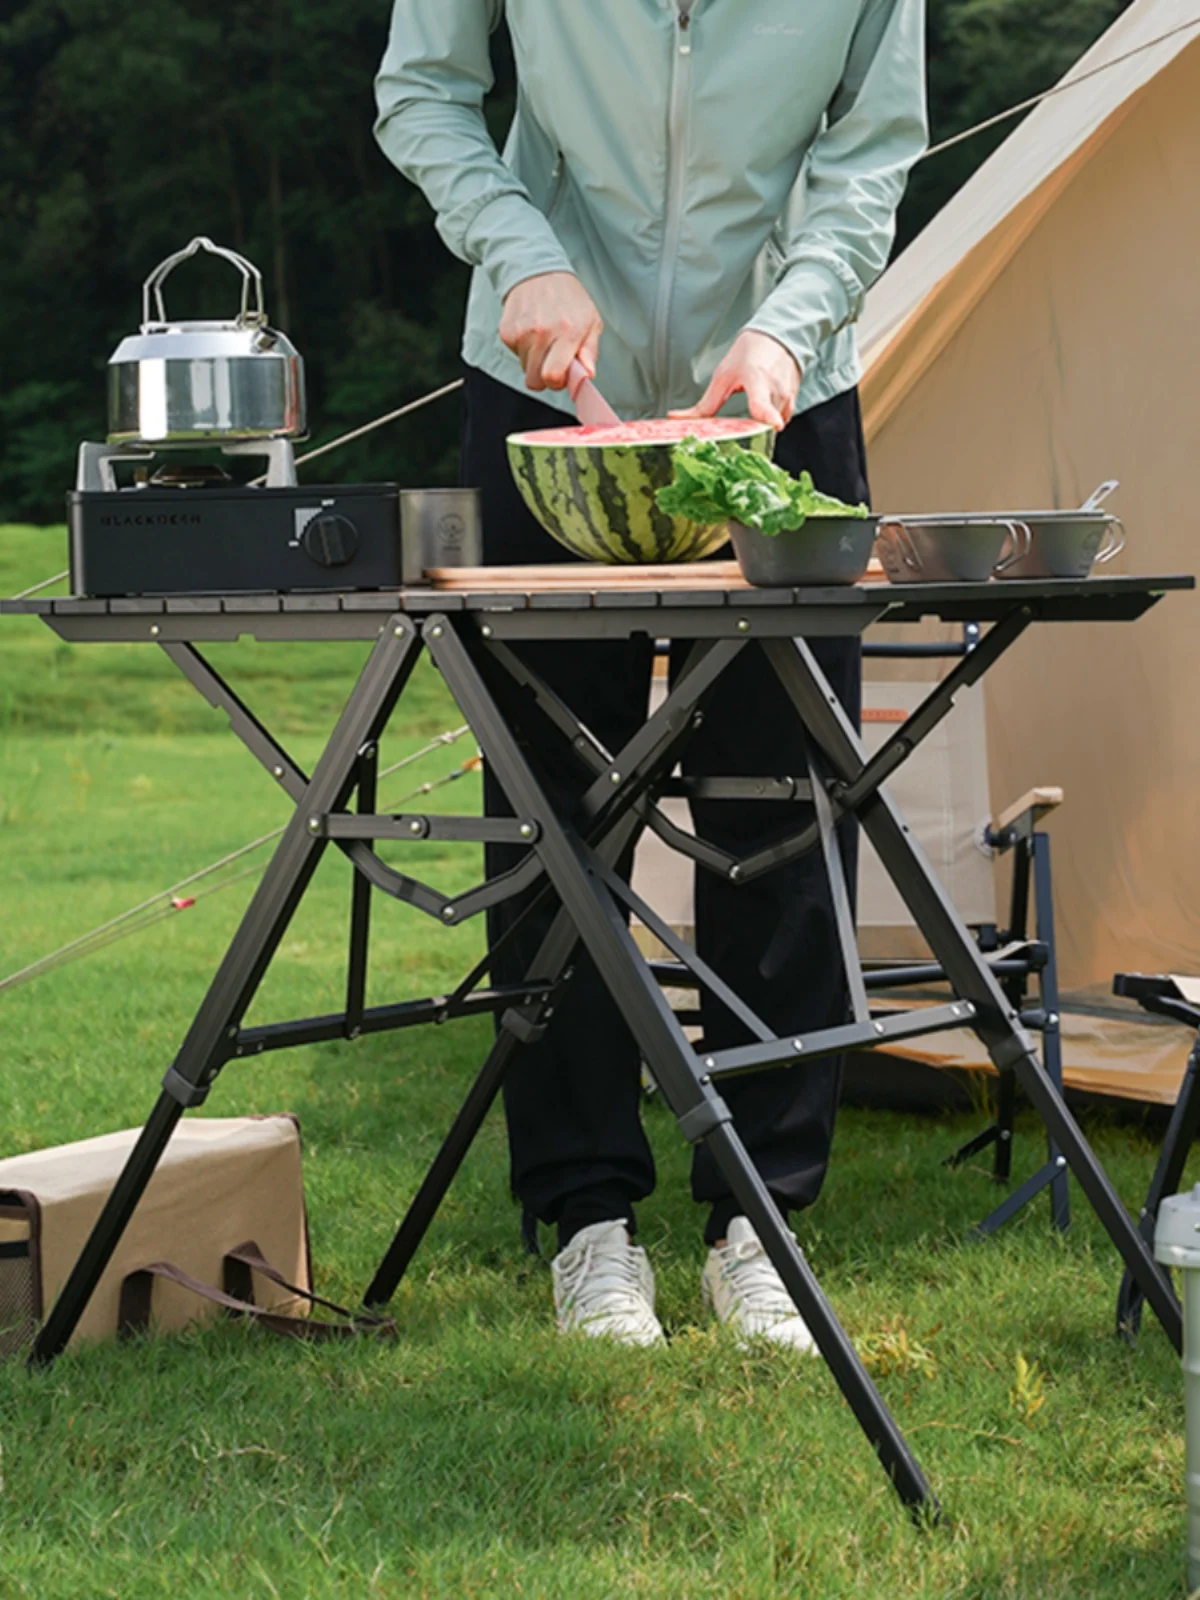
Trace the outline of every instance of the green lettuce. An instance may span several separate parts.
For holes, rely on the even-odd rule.
[[[705,525],[733,520],[769,536],[802,527],[809,517],[867,518],[866,505],[849,505],[816,489],[811,474],[803,470],[798,479],[757,452],[741,447],[731,450],[714,442],[688,437],[673,449],[674,481],[657,492],[657,505],[666,513],[684,516]]]

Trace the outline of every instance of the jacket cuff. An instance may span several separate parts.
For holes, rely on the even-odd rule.
[[[802,374],[807,373],[821,348],[831,336],[853,319],[853,306],[845,285],[832,269],[817,261],[804,260],[789,268],[746,326],[750,329],[768,334],[787,348],[799,364]]]
[[[498,298],[502,301],[517,284],[531,277],[552,272],[575,272],[573,265],[544,215],[523,195],[508,193],[500,195],[484,204],[470,221],[464,233],[465,254],[468,260],[478,261],[487,275]]]

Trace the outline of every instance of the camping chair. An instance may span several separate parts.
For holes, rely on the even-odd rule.
[[[973,928],[984,954],[1025,1027],[1041,1035],[1043,1067],[1057,1087],[1062,1087],[1062,1056],[1049,837],[1037,824],[1064,801],[1061,788],[1037,788],[1028,793],[982,831],[983,842],[997,854],[1014,853],[1013,874],[1007,929],[982,922]],[[976,1233],[985,1237],[997,1231],[1045,1188],[1050,1187],[1052,1225],[1064,1232],[1070,1221],[1066,1160],[1049,1139],[1046,1162],[976,1226]],[[955,1168],[990,1147],[994,1148],[994,1178],[999,1184],[1010,1181],[1016,1105],[1016,1084],[1010,1071],[1000,1074],[995,1119],[947,1158],[947,1164]],[[874,965],[867,978],[868,988],[895,992],[944,980],[942,969],[933,964]],[[1029,934],[1030,898],[1034,909],[1034,935]]]
[[[1139,1215],[1139,1232],[1152,1245],[1161,1200],[1178,1191],[1187,1159],[1200,1126],[1200,979],[1118,973],[1113,980],[1113,994],[1135,999],[1147,1012],[1177,1020],[1197,1032],[1146,1197]],[[1127,1273],[1123,1276],[1118,1295],[1116,1317],[1118,1334],[1132,1344],[1140,1329],[1144,1297]]]

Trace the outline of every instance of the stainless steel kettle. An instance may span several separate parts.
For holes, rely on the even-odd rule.
[[[261,272],[244,257],[201,236],[159,264],[143,285],[143,318],[140,332],[121,341],[108,365],[108,441],[113,444],[179,445],[305,437],[307,429],[303,360],[285,335],[267,326]],[[234,320],[177,321],[167,318],[161,287],[172,269],[201,250],[223,258],[235,266],[242,276],[241,307]]]

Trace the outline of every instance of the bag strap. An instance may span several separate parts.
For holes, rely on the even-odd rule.
[[[154,1278],[162,1278],[236,1314],[247,1316],[279,1335],[314,1342],[347,1339],[370,1333],[395,1340],[398,1332],[394,1320],[364,1312],[356,1313],[288,1282],[279,1271],[270,1264],[252,1240],[228,1252],[224,1259],[224,1289],[216,1289],[169,1262],[152,1262],[127,1275],[122,1282],[119,1306],[119,1336],[125,1339],[149,1326]],[[257,1272],[304,1301],[328,1309],[344,1320],[335,1322],[292,1316],[262,1308],[253,1302],[252,1272]]]

